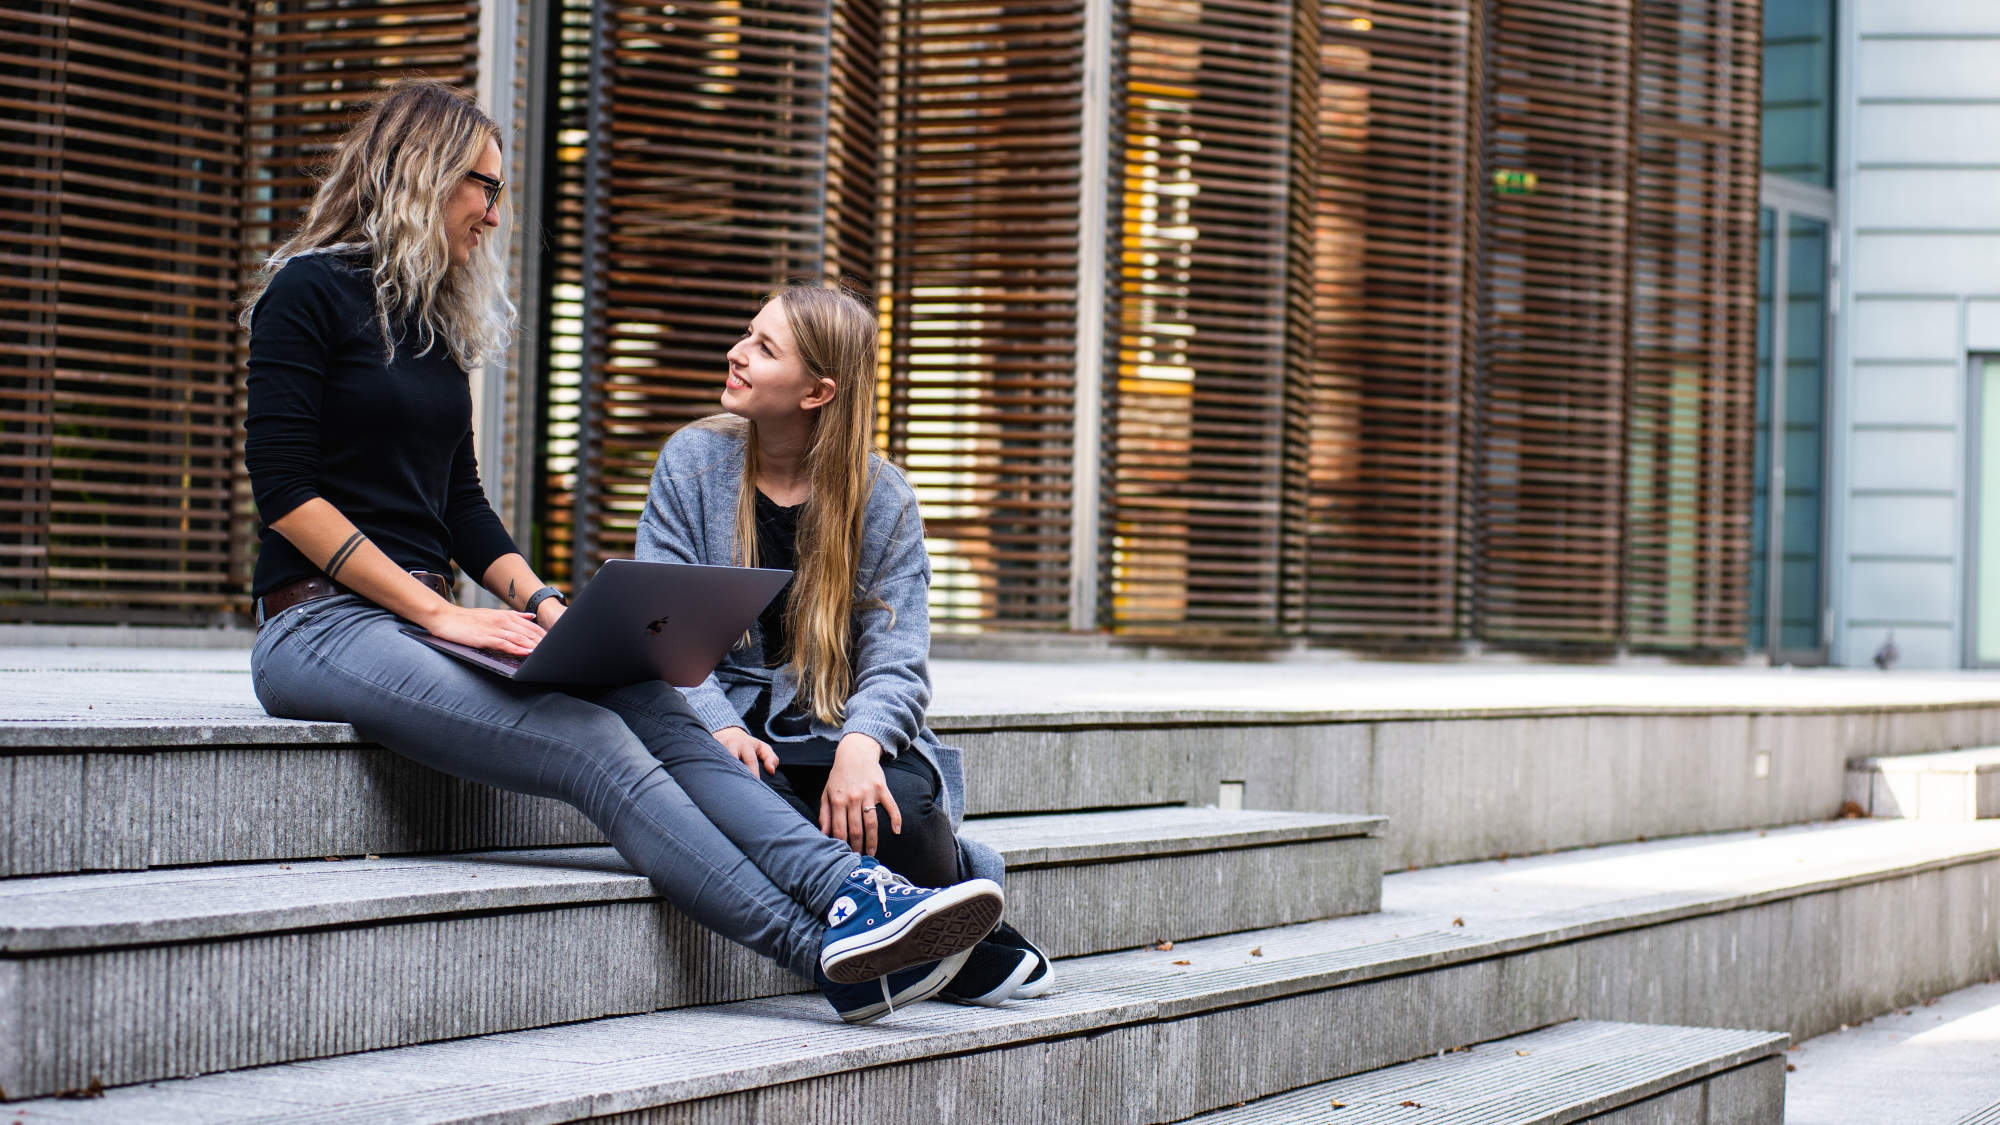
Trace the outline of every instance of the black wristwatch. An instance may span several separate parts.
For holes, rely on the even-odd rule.
[[[531,615],[537,614],[539,607],[543,601],[553,598],[566,607],[568,603],[566,597],[556,588],[552,586],[544,586],[530,595],[525,605],[525,611]]]

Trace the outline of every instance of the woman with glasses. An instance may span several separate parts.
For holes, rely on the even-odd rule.
[[[260,630],[250,659],[258,698],[273,716],[345,722],[394,751],[448,774],[574,804],[670,902],[699,922],[818,983],[843,1019],[865,1023],[963,959],[1000,916],[999,887],[977,879],[940,890],[921,889],[814,830],[716,743],[674,687],[655,681],[602,690],[551,690],[499,679],[405,636],[405,625],[496,653],[525,656],[563,612],[564,598],[535,575],[484,498],[475,462],[467,372],[508,346],[515,311],[505,292],[498,206],[504,186],[498,128],[463,92],[433,82],[398,85],[345,134],[300,230],[271,256],[249,286],[242,320],[250,335],[246,461],[264,527],[253,582]],[[454,604],[447,572],[454,561],[510,608],[482,609]]]
[[[905,477],[876,452],[871,436],[876,400],[878,325],[875,313],[853,294],[816,286],[793,286],[771,297],[728,353],[720,403],[726,412],[676,432],[660,454],[636,544],[639,559],[792,569],[796,575],[708,679],[687,694],[696,714],[749,772],[762,777],[802,818],[858,854],[876,856],[919,882],[953,882],[967,874],[1000,878],[1000,857],[954,833],[964,807],[959,752],[940,743],[926,725],[929,567],[917,500]],[[1043,993],[1052,982],[1048,959],[1016,931],[1003,923],[940,993],[945,999],[987,1005]]]

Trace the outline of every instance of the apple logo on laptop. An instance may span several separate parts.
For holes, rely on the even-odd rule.
[[[666,625],[669,624],[670,618],[665,615],[653,621],[648,623],[646,627],[649,634],[657,636]]]

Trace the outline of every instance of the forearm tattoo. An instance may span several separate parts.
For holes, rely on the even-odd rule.
[[[367,538],[362,532],[357,531],[345,541],[328,562],[325,572],[329,579],[335,579],[350,557]]]
[[[515,605],[516,579],[510,579],[507,593],[506,600],[509,605]]]

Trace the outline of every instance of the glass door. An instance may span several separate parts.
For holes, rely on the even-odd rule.
[[[1773,663],[1816,664],[1827,661],[1825,488],[1827,476],[1826,438],[1831,302],[1831,204],[1818,193],[1772,189],[1768,181],[1760,223],[1756,374],[1756,430],[1749,612],[1749,648],[1768,654]]]

